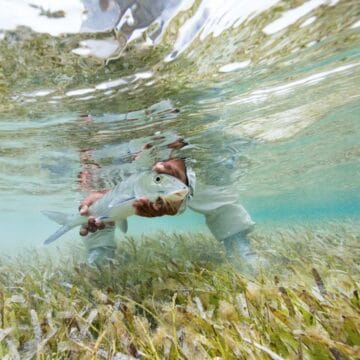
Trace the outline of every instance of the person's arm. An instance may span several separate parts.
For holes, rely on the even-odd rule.
[[[238,233],[250,232],[255,223],[251,218],[249,214],[240,203],[234,194],[229,188],[210,186],[204,186],[204,188],[197,190],[193,198],[188,204],[191,209],[204,215],[206,220],[206,224],[216,239],[222,241],[228,237]]]
[[[236,234],[245,234],[249,232],[253,229],[255,222],[251,218],[249,214],[242,205],[238,203],[232,204],[227,204],[213,210],[205,214],[206,223],[209,229],[217,240],[223,241],[232,236]]]

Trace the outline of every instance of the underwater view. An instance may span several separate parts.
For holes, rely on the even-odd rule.
[[[0,228],[0,359],[360,359],[360,50],[360,1],[353,0],[0,0]]]

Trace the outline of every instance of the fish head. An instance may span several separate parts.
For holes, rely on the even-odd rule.
[[[155,172],[150,172],[145,174],[140,178],[135,187],[135,192],[137,197],[144,196],[148,198],[153,201],[160,197],[165,200],[170,201],[179,201],[184,199],[188,195],[189,191],[189,187],[177,178],[167,174],[159,174]]]

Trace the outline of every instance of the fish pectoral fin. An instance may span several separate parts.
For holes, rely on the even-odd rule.
[[[118,221],[117,220],[116,225],[119,229],[120,228],[123,233],[126,233],[128,229],[128,223],[127,219],[122,220]]]

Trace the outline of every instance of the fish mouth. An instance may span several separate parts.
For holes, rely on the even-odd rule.
[[[188,189],[186,188],[179,190],[173,193],[172,194],[172,195],[180,198],[184,198],[188,193]]]

